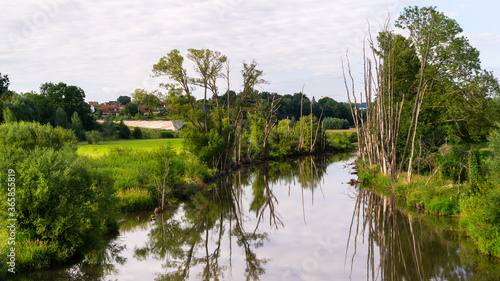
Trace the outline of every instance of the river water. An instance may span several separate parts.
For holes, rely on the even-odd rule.
[[[118,236],[110,238],[106,249],[66,267],[17,276],[18,280],[400,280],[500,280],[500,261],[480,254],[475,249],[474,244],[459,232],[457,219],[430,217],[404,212],[398,208],[394,197],[377,194],[372,190],[349,184],[350,179],[357,178],[349,164],[354,159],[349,155],[338,155],[333,157],[307,158],[257,165],[241,170],[206,187],[189,202],[172,207],[153,221],[149,221],[152,212],[125,215]]]

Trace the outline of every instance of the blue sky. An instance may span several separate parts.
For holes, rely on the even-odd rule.
[[[307,1],[299,0],[250,1],[236,0],[189,0],[183,1],[161,0],[136,1],[122,0],[23,0],[19,1],[1,0],[0,17],[0,73],[9,75],[12,90],[20,92],[38,91],[40,84],[47,82],[63,82],[84,88],[88,101],[102,101],[114,100],[121,95],[130,95],[135,88],[156,89],[166,78],[150,78],[152,65],[174,48],[185,54],[188,48],[207,48],[220,51],[231,60],[231,89],[238,91],[241,87],[241,66],[243,61],[256,60],[270,83],[260,89],[283,94],[299,92],[304,84],[307,96],[334,95],[333,99],[346,100],[340,60],[348,48],[354,70],[361,64],[362,41],[370,21],[372,34],[383,24],[389,13],[394,20],[403,8],[410,5],[433,6],[458,22],[473,46],[480,50],[483,67],[494,72],[499,78],[500,60],[496,53],[500,44],[500,4],[496,1],[339,0],[334,1],[320,0]],[[193,76],[192,66],[187,63],[186,67]],[[196,93],[201,98],[201,90]]]

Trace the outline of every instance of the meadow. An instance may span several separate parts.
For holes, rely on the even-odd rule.
[[[82,155],[93,156],[100,156],[109,153],[113,148],[117,148],[132,149],[142,151],[151,151],[163,145],[169,145],[178,153],[182,151],[182,138],[176,139],[142,139],[122,140],[101,141],[100,144],[87,144],[86,142],[82,142],[78,143],[78,154]]]

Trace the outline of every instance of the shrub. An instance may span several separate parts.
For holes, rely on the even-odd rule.
[[[142,132],[140,128],[139,127],[135,127],[133,131],[132,130],[132,134],[133,138],[137,139],[141,139],[142,137]]]
[[[87,137],[87,142],[90,144],[99,144],[101,139],[100,134],[98,131],[92,130],[94,131],[88,132],[87,131],[86,139]]]
[[[61,127],[54,128],[48,124],[44,125],[37,123],[33,123],[21,121],[17,123],[9,123],[0,125],[0,145],[8,146],[12,148],[28,149],[29,150],[42,147],[51,148],[58,150],[67,144],[76,144],[77,140],[74,134],[71,130],[61,128]]]
[[[1,148],[0,165],[1,170],[14,169],[16,173],[16,214],[19,237],[24,237],[24,244],[16,254],[19,255],[19,268],[27,268],[32,269],[63,262],[74,255],[96,247],[102,243],[102,237],[107,231],[113,220],[114,200],[113,191],[107,177],[103,174],[94,173],[89,161],[85,158],[78,156],[74,150],[67,148],[56,150],[44,147],[28,151],[4,146]],[[2,219],[6,218],[6,203],[1,202],[0,215]],[[5,185],[0,192],[5,199],[8,191]],[[6,176],[3,172],[0,176],[0,181],[7,182]]]
[[[118,205],[121,211],[125,211],[144,210],[153,208],[154,206],[153,200],[151,194],[148,190],[137,188],[129,188],[124,191],[120,191],[117,193],[118,199]]]
[[[336,118],[332,117],[331,117],[324,118],[323,123],[323,125],[325,130],[340,129],[349,129],[349,124],[348,120],[344,119]]]
[[[130,129],[124,124],[123,119],[119,124],[119,137],[123,139],[129,139],[131,135]]]

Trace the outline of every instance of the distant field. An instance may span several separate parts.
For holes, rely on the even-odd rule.
[[[351,128],[349,129],[330,130],[327,130],[327,133],[352,133],[356,132],[356,128]]]
[[[87,155],[98,156],[109,152],[112,148],[116,147],[127,148],[137,150],[152,150],[162,145],[170,144],[175,150],[179,152],[182,148],[182,139],[147,139],[143,140],[125,140],[103,141],[98,145],[82,143],[78,143],[78,153],[81,155]]]

